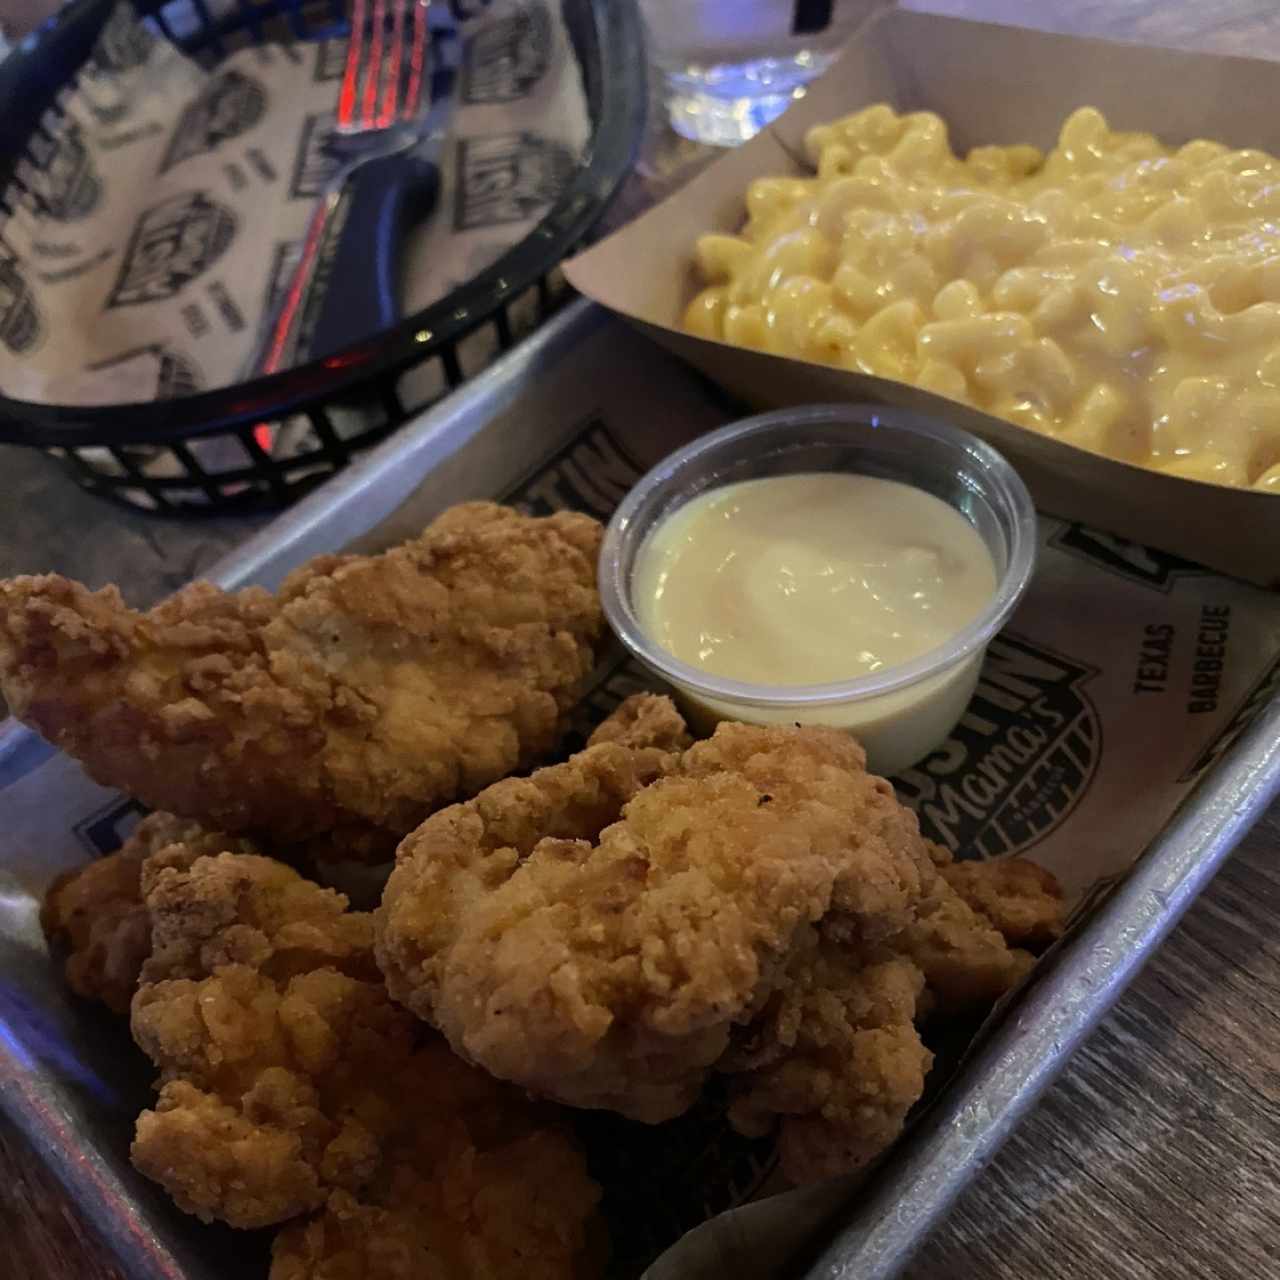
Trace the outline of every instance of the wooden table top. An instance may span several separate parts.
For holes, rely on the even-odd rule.
[[[966,1195],[907,1272],[907,1280],[1064,1280],[1266,1280],[1280,1271],[1280,1017],[1280,804],[1259,825],[1099,1031],[1074,1058],[1059,1082]],[[1280,13],[1273,0],[922,0],[915,7],[1062,30],[1280,58]],[[0,1129],[0,1229],[5,1233],[0,1275],[23,1280],[121,1280],[73,1208],[15,1136]]]

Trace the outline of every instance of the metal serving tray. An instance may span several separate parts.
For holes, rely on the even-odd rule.
[[[1280,701],[1272,698],[1201,780],[1125,879],[1051,956],[872,1180],[838,1210],[823,1238],[806,1242],[810,1280],[886,1280],[896,1274],[970,1179],[974,1178],[1200,892],[1241,836],[1280,791]],[[54,839],[61,786],[83,807],[86,785],[77,768],[12,720],[0,727],[0,1107],[33,1145],[102,1237],[128,1280],[220,1280],[261,1275],[265,1250],[261,1236],[203,1226],[178,1212],[127,1164],[132,1119],[149,1098],[148,1083],[119,1023],[69,999],[46,953],[37,918],[40,893],[55,871],[113,845],[126,806],[104,791],[99,812]],[[734,412],[691,372],[594,305],[576,303],[483,374],[221,561],[209,577],[229,588],[255,582],[270,586],[308,556],[349,546],[376,546],[417,530],[443,502],[493,494],[494,467],[507,476],[525,476],[581,435],[596,408],[645,415],[648,389],[659,379],[685,434],[727,420]],[[655,420],[649,433],[655,458],[668,448],[665,423]],[[608,458],[591,483],[608,488]],[[535,508],[542,499],[531,489],[523,496]],[[602,506],[617,501],[617,491],[600,495]],[[546,430],[520,429],[536,417]],[[607,360],[609,377],[591,381]],[[434,497],[421,500],[425,479]]]

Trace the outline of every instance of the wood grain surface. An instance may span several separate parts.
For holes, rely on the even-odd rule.
[[[1071,1063],[1058,1084],[964,1197],[906,1273],[909,1280],[1275,1280],[1280,1271],[1280,815],[1279,805],[1259,825],[1111,1016]],[[1280,8],[1272,0],[929,0],[912,6],[1063,30],[1280,57]],[[0,1133],[0,1280],[121,1280],[64,1197],[13,1134]]]

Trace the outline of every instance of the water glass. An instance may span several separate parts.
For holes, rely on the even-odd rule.
[[[642,0],[651,63],[658,74],[671,125],[678,133],[697,142],[728,146],[742,143],[774,119],[805,91],[805,86],[829,66],[857,24],[872,8],[875,0]]]

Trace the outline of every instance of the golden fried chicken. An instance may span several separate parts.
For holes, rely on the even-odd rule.
[[[923,880],[909,920],[893,935],[850,935],[839,913],[833,913],[817,928],[815,945],[799,949],[771,1001],[716,1068],[734,1074],[731,1120],[746,1135],[767,1133],[778,1118],[780,1161],[791,1180],[801,1183],[839,1174],[869,1163],[893,1141],[922,1091],[932,1058],[912,1026],[925,1015],[971,1014],[986,1008],[1015,987],[1035,963],[1032,955],[1011,944],[1044,945],[1061,931],[1062,899],[1056,880],[1036,864],[1017,858],[997,863],[956,863],[936,845],[927,849],[941,875]]]
[[[459,1054],[543,1096],[655,1123],[687,1110],[712,1070],[735,1076],[731,1120],[750,1135],[779,1129],[785,1172],[800,1182],[864,1164],[893,1139],[921,1091],[930,1060],[914,1024],[934,1003],[952,1008],[1003,994],[1032,962],[951,889],[889,783],[866,773],[864,753],[848,735],[817,728],[764,728],[725,723],[708,740],[681,751],[679,737],[661,733],[661,748],[644,747],[645,734],[610,728],[566,763],[489,787],[472,801],[438,812],[403,842],[377,918],[378,956],[392,994],[442,1030]],[[655,714],[640,704],[627,713],[637,727]]]
[[[582,1280],[597,1273],[604,1245],[595,1213],[600,1191],[589,1177],[581,1153],[567,1135],[511,1089],[461,1062],[438,1040],[420,1050],[415,1059],[415,1091],[404,1098],[400,1124],[414,1136],[385,1162],[377,1177],[359,1195],[333,1190],[320,1214],[283,1227],[275,1240],[270,1280],[504,1280]]]
[[[668,700],[644,695],[627,701],[596,734],[585,750],[564,763],[536,771],[530,778],[509,779],[485,790],[474,802],[445,809],[421,846],[407,839],[383,898],[380,960],[392,995],[431,1021],[438,1002],[444,1003],[445,964],[466,965],[457,953],[458,933],[493,906],[492,894],[541,840],[558,849],[570,841],[591,839],[616,818],[626,801],[677,763],[680,753],[666,746],[682,740],[683,721],[673,730],[674,708]],[[519,964],[527,948],[545,945],[546,951],[524,973],[538,997],[556,952],[573,945],[567,935],[579,886],[567,883],[551,884],[555,870],[547,873],[547,896],[562,894],[565,900],[533,924],[545,934],[542,944],[521,937],[511,956]],[[664,1098],[671,1088],[654,1061],[651,1079],[631,1085],[630,1094],[649,1090]],[[498,1009],[493,1043],[509,1046],[518,1057],[524,1050]],[[505,1072],[480,1054],[463,1053],[498,1075],[532,1087],[514,1065]],[[676,1115],[693,1099],[687,1083],[681,1086],[681,1104],[658,1103],[658,1111]],[[474,1015],[482,1035],[494,1010],[493,1001]],[[595,1044],[589,1034],[579,1047],[590,1059]],[[562,1053],[548,1059],[548,1073],[560,1070]],[[546,1088],[546,1095],[568,1101],[566,1091]],[[639,729],[642,723],[655,729],[652,739]],[[554,1034],[557,1024],[554,1016],[544,1024]],[[674,1066],[683,1077],[684,1062],[677,1056]],[[501,932],[506,924],[497,919],[492,928]]]
[[[859,788],[849,767],[859,750],[847,736],[819,731],[762,731],[733,725],[653,771],[636,768],[643,751],[602,741],[562,764],[490,787],[474,801],[439,813],[403,844],[379,913],[379,957],[392,994],[438,1025],[458,1052],[506,1079],[572,1105],[608,1108],[651,1123],[678,1115],[693,1104],[710,1069],[726,1049],[731,1024],[747,1013],[803,926],[821,917],[831,899]]]
[[[957,895],[940,875],[918,905],[916,918],[902,932],[894,944],[920,967],[925,978],[932,1007],[943,1013],[962,1013],[990,1005],[1015,986],[1030,971],[1035,959],[1024,950],[1010,948],[1001,932]]]
[[[352,1274],[390,1279],[417,1275],[401,1267],[427,1259],[422,1274],[488,1280],[523,1248],[551,1274],[569,1276],[583,1256],[598,1194],[574,1143],[517,1092],[456,1059],[423,1025],[389,1000],[372,959],[372,917],[348,911],[343,896],[306,881],[285,865],[255,856],[224,854],[160,868],[146,879],[154,946],[132,1009],[134,1037],[161,1070],[159,1099],[138,1121],[132,1158],[187,1211],[242,1227],[261,1227],[316,1213],[280,1236],[274,1275],[336,1280]]]
[[[391,1118],[376,1089],[382,1073],[402,1067],[412,1052],[414,1029],[390,1004],[372,969],[370,917],[347,912],[343,896],[307,882],[290,869],[269,859],[228,853],[159,871],[146,897],[154,941],[132,1009],[133,1037],[161,1071],[159,1101],[138,1120],[133,1156],[139,1169],[165,1186],[181,1207],[207,1220],[218,1216],[236,1226],[263,1226],[318,1208],[331,1186],[358,1186],[370,1176]]]
[[[141,895],[140,878],[142,859],[127,845],[117,853],[95,860],[60,876],[49,887],[41,909],[41,926],[52,948],[65,953],[64,974],[71,991],[85,999],[99,1001],[115,1013],[127,1014],[139,973],[150,948],[150,929]]]
[[[41,926],[52,947],[66,953],[64,971],[69,987],[80,997],[99,1001],[114,1012],[127,1015],[143,963],[151,951],[151,929],[143,900],[142,865],[169,847],[179,844],[188,857],[225,850],[254,852],[249,843],[219,832],[208,832],[195,823],[163,812],[143,818],[120,850],[62,875],[48,888],[41,910]]]
[[[57,575],[0,582],[0,686],[15,714],[85,764],[92,777],[157,807],[264,840],[277,852],[311,841],[371,860],[389,856],[397,840],[435,809],[537,761],[556,745],[576,685],[590,670],[603,623],[594,575],[601,526],[586,516],[562,512],[539,520],[490,503],[470,503],[448,510],[418,538],[377,557],[324,556],[291,574],[275,597],[257,588],[233,594],[197,582],[144,614],[127,609],[114,587],[94,593]]]
[[[911,960],[879,948],[838,945],[816,935],[810,944],[800,948],[768,1003],[717,1066],[734,1076],[730,1119],[746,1135],[764,1135],[778,1127],[780,1162],[793,1182],[808,1182],[859,1168],[885,1150],[900,1133],[909,1110],[921,1096],[932,1058],[915,1029],[925,976]]]
[[[560,765],[490,787],[472,802],[441,811],[404,842],[378,914],[379,958],[393,995],[439,1026],[456,1050],[500,1076],[572,1105],[610,1108],[636,1119],[657,1123],[687,1110],[728,1045],[732,1026],[748,1020],[779,980],[796,942],[839,901],[873,933],[906,921],[921,876],[933,873],[912,817],[862,767],[862,751],[848,736],[827,730],[763,729],[729,723],[646,778],[635,768],[636,751],[605,740]]]
[[[630,696],[618,705],[609,717],[599,724],[589,738],[587,746],[611,743],[635,749],[653,749],[661,751],[681,751],[692,744],[687,725],[670,698],[660,695],[642,693]]]
[[[930,851],[945,880],[971,908],[989,921],[1010,944],[1042,948],[1061,935],[1063,923],[1062,891],[1055,878],[1038,864],[1022,858],[954,862],[946,851],[935,845]]]

